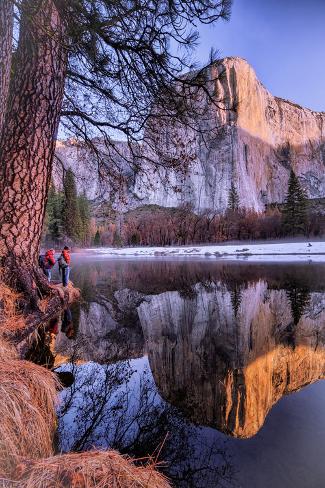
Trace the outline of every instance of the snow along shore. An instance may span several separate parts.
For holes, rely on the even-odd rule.
[[[204,245],[179,247],[175,246],[167,247],[142,247],[118,248],[96,248],[88,249],[85,251],[112,257],[151,257],[153,256],[162,257],[166,256],[171,257],[200,257],[230,259],[242,259],[256,261],[310,261],[325,262],[325,241],[314,241],[310,242],[299,242],[248,244],[246,243],[233,245]]]

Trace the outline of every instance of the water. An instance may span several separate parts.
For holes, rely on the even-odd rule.
[[[59,445],[63,451],[88,449],[92,447],[110,447],[139,458],[151,454],[164,462],[161,468],[177,487],[272,487],[318,488],[325,486],[324,450],[325,446],[325,383],[321,381],[325,374],[325,264],[246,264],[208,260],[110,259],[98,256],[74,256],[71,278],[82,291],[83,303],[65,314],[62,330],[53,330],[56,340],[47,347],[50,363],[62,371],[73,371],[75,383],[62,392],[59,414]]]

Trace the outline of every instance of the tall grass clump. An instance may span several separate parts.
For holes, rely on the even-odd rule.
[[[14,476],[21,459],[26,457],[34,459],[53,455],[53,440],[56,423],[55,407],[58,384],[54,374],[44,368],[27,361],[9,359],[0,362],[0,473],[1,477]]]
[[[19,312],[18,307],[18,301],[21,295],[8,287],[1,280],[1,269],[0,272],[0,333],[15,331],[19,329],[23,329],[25,326],[25,321],[23,315]]]
[[[0,335],[0,362],[10,360],[16,359],[18,358],[18,354],[15,347],[6,340]]]
[[[136,466],[129,458],[125,457],[114,451],[90,451],[81,453],[73,453],[55,456],[45,459],[25,463],[21,473],[21,477],[19,483],[19,488],[60,488],[64,487],[85,488],[170,488],[170,485],[163,475],[157,472],[153,463],[146,466]]]

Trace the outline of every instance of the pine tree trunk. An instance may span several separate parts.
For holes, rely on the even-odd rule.
[[[13,18],[13,5],[12,0],[1,0],[0,7],[0,134],[1,136],[8,97],[9,89],[11,65],[12,53]]]
[[[19,41],[13,64],[13,74],[11,79],[5,124],[0,145],[1,176],[0,181],[0,255],[3,267],[15,277],[16,286],[30,292],[35,288],[35,277],[39,275],[37,260],[51,174],[55,143],[63,95],[66,67],[65,28],[53,0],[24,0],[22,8],[22,16]]]

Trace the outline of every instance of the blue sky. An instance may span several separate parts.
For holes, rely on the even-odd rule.
[[[212,26],[200,26],[201,40],[196,52],[196,56],[200,61],[207,60],[211,47],[218,48],[221,57],[228,56],[240,56],[246,59],[254,68],[259,78],[269,91],[275,95],[288,99],[314,110],[325,111],[325,0],[234,0],[231,19],[228,23],[222,21]]]

